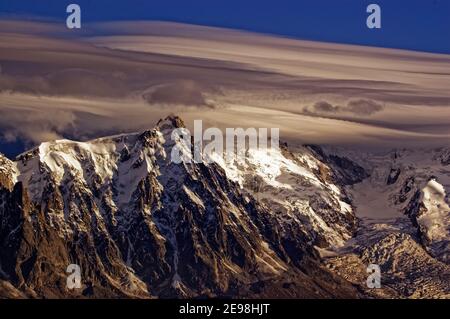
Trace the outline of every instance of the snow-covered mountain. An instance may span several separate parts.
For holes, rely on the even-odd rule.
[[[314,246],[339,245],[352,236],[356,220],[345,193],[334,181],[335,177],[330,168],[315,157],[306,147],[303,155],[295,155],[286,149],[263,157],[251,152],[249,167],[228,166],[219,160],[210,164],[175,164],[170,159],[170,152],[174,144],[170,137],[173,129],[184,125],[178,117],[170,117],[159,123],[155,129],[139,133],[114,136],[83,143],[66,140],[43,143],[34,149],[19,155],[14,162],[1,157],[0,254],[1,277],[19,290],[31,296],[71,296],[75,295],[148,297],[187,296],[270,296],[305,297],[358,296],[356,289],[321,266]],[[82,269],[83,290],[68,291],[66,287],[66,266],[77,263]],[[259,190],[247,186],[259,178]]]
[[[369,292],[379,297],[442,298],[450,298],[450,211],[449,207],[450,173],[449,148],[438,149],[404,149],[373,153],[331,149],[326,151],[345,156],[362,166],[369,176],[361,182],[346,188],[359,220],[359,228],[354,237],[341,248],[336,257],[330,258],[327,262],[331,268],[356,284],[367,278],[366,265],[371,263],[380,265],[382,271],[384,284],[382,289]]]
[[[366,155],[364,161],[359,154],[359,158],[352,159],[366,167],[365,169],[372,177],[366,180],[366,186],[371,185],[372,190],[377,189],[373,193],[383,194],[384,198],[377,198],[385,207],[384,214],[405,215],[409,217],[417,229],[421,242],[431,255],[448,264],[450,260],[450,209],[448,204],[450,196],[446,190],[450,190],[450,153],[449,149],[442,148],[430,150],[419,149],[413,150],[396,150],[385,153],[387,154]],[[352,191],[356,194],[361,193],[361,185],[356,185]],[[359,205],[370,209],[370,205],[360,202]],[[351,153],[346,156],[351,157]]]
[[[448,279],[449,212],[448,207],[448,152],[441,150],[421,155],[420,161],[407,151],[378,156],[311,146],[295,147],[284,145],[278,150],[263,151],[248,148],[245,163],[229,162],[216,155],[211,163],[172,163],[170,153],[175,143],[170,137],[173,129],[184,125],[180,118],[172,116],[159,122],[155,128],[141,133],[119,135],[85,142],[62,140],[44,143],[18,156],[14,162],[0,155],[0,288],[0,294],[9,297],[25,296],[38,297],[184,297],[207,296],[252,297],[351,297],[380,296],[365,290],[361,271],[355,271],[370,263],[379,262],[387,274],[399,274],[391,269],[402,258],[410,261],[404,273],[415,272],[415,260],[426,263],[431,274]],[[82,289],[69,290],[66,286],[68,264],[78,264],[81,268]],[[441,296],[448,292],[450,285],[444,281],[439,284],[431,279],[432,292],[426,291],[420,296]],[[389,283],[384,295],[409,296],[401,286]],[[428,275],[416,272],[414,278],[427,281]]]

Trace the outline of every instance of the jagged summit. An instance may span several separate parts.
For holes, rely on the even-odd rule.
[[[167,129],[181,128],[185,128],[186,126],[184,122],[179,116],[172,114],[163,119],[160,119],[157,123],[157,128],[161,130]]]

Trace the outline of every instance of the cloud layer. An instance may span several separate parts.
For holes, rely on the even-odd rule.
[[[63,138],[86,139],[107,134],[134,131],[152,127],[159,118],[174,112],[184,117],[187,122],[201,118],[209,125],[224,127],[280,127],[283,138],[301,142],[385,146],[436,144],[448,144],[450,131],[450,56],[406,51],[303,41],[216,28],[157,22],[115,22],[86,26],[81,32],[73,33],[58,24],[0,20],[0,144],[18,141],[31,145],[50,139]]]

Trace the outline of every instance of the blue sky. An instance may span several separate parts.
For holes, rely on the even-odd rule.
[[[65,19],[65,7],[70,3],[78,3],[82,9],[82,17],[84,21],[127,20],[145,19],[154,20],[164,20],[241,29],[313,40],[346,43],[354,43],[374,46],[393,47],[425,51],[450,53],[450,1],[446,0],[281,0],[274,1],[260,0],[158,0],[38,0],[0,0],[0,12],[4,14],[21,14]],[[378,3],[382,9],[382,30],[370,30],[365,26],[366,8],[369,3]]]

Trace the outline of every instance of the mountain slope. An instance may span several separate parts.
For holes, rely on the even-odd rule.
[[[448,257],[450,250],[450,231],[448,197],[450,174],[447,148],[427,150],[394,150],[382,153],[356,152],[345,150],[329,149],[327,152],[346,156],[361,165],[370,176],[359,183],[347,187],[347,191],[355,208],[355,213],[359,220],[359,228],[354,237],[331,258],[326,261],[328,267],[358,285],[369,294],[379,297],[436,298],[450,298],[450,266]],[[366,269],[368,264],[380,265],[382,289],[369,290],[365,287]]]
[[[355,219],[342,187],[334,184],[331,169],[306,149],[304,159],[285,150],[269,156],[279,161],[280,176],[268,177],[264,169],[267,159],[253,156],[250,162],[252,167],[239,168],[238,179],[229,178],[230,167],[219,161],[208,164],[172,163],[169,154],[175,142],[170,139],[171,130],[184,125],[178,117],[169,117],[152,130],[141,133],[114,136],[83,143],[65,140],[45,143],[30,151],[22,154],[13,162],[1,156],[0,219],[0,277],[29,297],[185,297],[208,296],[325,297],[356,297],[360,293],[351,285],[322,266],[314,246],[340,245],[351,236],[355,226]],[[68,264],[78,264],[81,269],[82,289],[68,290],[66,286]],[[257,200],[258,194],[244,188],[253,175],[265,179],[263,185],[265,199]]]

